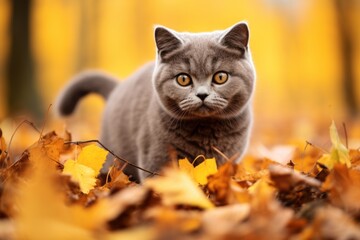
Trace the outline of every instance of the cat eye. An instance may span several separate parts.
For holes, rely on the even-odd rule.
[[[180,74],[176,76],[176,80],[179,85],[184,87],[190,85],[192,82],[191,77],[189,75],[185,74],[181,73],[183,74]]]
[[[223,71],[221,71],[216,73],[215,73],[213,77],[213,82],[217,84],[223,84],[227,81],[229,76],[227,75],[229,74]]]

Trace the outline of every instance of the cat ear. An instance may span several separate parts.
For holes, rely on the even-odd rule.
[[[249,30],[248,26],[246,22],[242,22],[238,23],[226,30],[225,31],[220,40],[221,43],[229,48],[238,49],[242,52],[248,47],[249,37]]]
[[[161,58],[165,58],[167,54],[180,47],[182,43],[180,39],[176,36],[176,32],[162,26],[156,26],[155,29],[155,40],[157,48],[158,53]]]

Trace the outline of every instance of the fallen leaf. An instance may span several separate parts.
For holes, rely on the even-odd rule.
[[[230,232],[227,232],[226,239],[269,239],[269,236],[274,239],[287,239],[287,225],[294,216],[294,212],[281,206],[279,202],[275,198],[276,189],[272,187],[266,179],[260,179],[253,185],[249,189],[251,199],[249,203],[250,207],[250,213],[247,219],[240,224]]]
[[[83,148],[80,153],[76,161],[80,164],[87,166],[91,168],[98,174],[104,163],[106,159],[108,152],[102,148],[99,147],[95,145],[88,145]]]
[[[334,165],[338,163],[345,164],[348,168],[351,167],[351,163],[349,154],[349,150],[341,143],[337,130],[335,123],[333,121],[330,127],[330,137],[332,144],[332,146],[330,154],[324,154],[318,161],[318,163],[320,163],[324,165],[329,169],[331,170],[334,166]]]
[[[127,209],[131,206],[139,205],[143,203],[143,202],[149,194],[149,189],[142,186],[134,186],[125,189],[111,196],[108,201],[110,206],[112,206],[111,211],[112,212],[111,219],[112,219],[121,214]]]
[[[96,180],[97,173],[91,168],[82,164],[80,164],[76,161],[70,159],[65,162],[63,172],[65,174],[70,175],[72,180],[79,183],[80,188],[82,192],[86,194],[90,192],[89,191],[95,187],[97,179]]]
[[[136,227],[123,230],[119,231],[117,231],[105,234],[101,237],[101,239],[108,240],[112,240],[127,239],[132,240],[130,239],[137,240],[135,239],[147,240],[158,239],[157,234],[154,228],[150,227],[142,226],[138,227]]]
[[[64,195],[57,190],[60,189],[59,182],[55,181],[58,173],[53,165],[51,160],[44,150],[43,142],[40,141],[37,145],[33,146],[30,150],[30,161],[32,165],[31,170],[27,172],[26,181],[22,181],[18,187],[19,191],[15,198],[18,211],[15,217],[16,225],[16,236],[20,239],[93,239],[95,232],[104,229],[104,225],[108,217],[109,206],[103,201],[99,201],[91,207],[85,208],[79,205],[69,206],[64,204]]]
[[[173,235],[180,236],[185,233],[190,233],[198,230],[201,226],[201,212],[196,210],[183,210],[175,209],[171,207],[158,206],[148,210],[146,213],[145,218],[155,223],[156,228],[161,232],[162,236]]]
[[[233,162],[229,161],[220,167],[218,171],[214,174],[209,176],[208,179],[207,188],[212,195],[214,196],[215,202],[216,202],[220,205],[226,204],[228,199],[227,200],[229,193],[230,195],[230,188],[231,180],[236,171],[236,166]]]
[[[316,171],[317,171],[317,167],[316,169],[317,164],[316,164],[318,159],[313,156],[305,156],[303,157],[296,158],[293,160],[294,166],[294,170],[295,170],[309,174],[313,174],[315,170]]]
[[[90,145],[83,148],[78,157],[76,161],[71,159],[67,160],[64,165],[63,173],[66,174],[71,175],[73,181],[75,181],[79,183],[81,191],[86,194],[95,187],[97,181],[96,177],[99,173],[101,168],[105,161],[108,153],[107,151],[95,145]]]
[[[164,176],[160,176],[151,178],[145,180],[144,185],[152,189],[157,193],[161,195],[164,204],[168,206],[179,205],[185,205],[197,207],[206,209],[215,207],[213,205],[187,173],[177,169],[166,168],[164,172]]]
[[[360,168],[360,149],[356,149],[358,150],[350,150],[349,153],[352,165],[355,168]]]
[[[195,167],[191,164],[187,158],[183,159],[179,159],[179,168],[189,174],[195,181],[201,185],[206,185],[208,181],[207,177],[217,172],[217,166],[215,158],[206,159],[198,165]],[[196,160],[195,158],[194,163]]]
[[[112,192],[120,190],[133,184],[136,184],[129,180],[129,176],[128,176],[122,171],[122,167],[120,167],[120,165],[118,161],[116,161],[113,166],[110,167],[106,181],[106,184],[102,187],[110,189]]]
[[[3,136],[1,128],[0,129],[0,168],[3,167],[3,163],[5,160],[6,152],[7,148],[5,140]]]
[[[282,191],[287,191],[294,187],[296,185],[302,183],[304,183],[310,186],[316,187],[320,187],[321,186],[321,182],[315,179],[302,174],[295,171],[287,167],[280,165],[272,165],[269,167],[270,177],[270,178],[274,183],[277,188]]]
[[[224,206],[216,208],[206,211],[203,215],[202,220],[203,226],[206,232],[212,237],[216,239],[220,239],[230,232],[231,232],[244,220],[250,215],[250,204],[234,204],[232,205]]]
[[[360,170],[347,168],[344,164],[336,164],[327,177],[325,182],[324,182],[322,187],[324,191],[329,191],[331,201],[334,205],[355,211],[360,211],[360,202],[356,200],[360,198]]]
[[[360,231],[359,225],[354,222],[349,215],[347,215],[340,209],[329,206],[323,207],[317,210],[314,219],[309,227],[305,228],[302,232],[295,237],[295,239],[360,239]]]
[[[263,203],[267,203],[274,198],[275,192],[276,189],[269,184],[269,181],[263,178],[259,180],[250,187],[248,189],[249,193],[256,198],[251,202],[254,204],[260,209],[260,208],[266,205],[266,204]]]

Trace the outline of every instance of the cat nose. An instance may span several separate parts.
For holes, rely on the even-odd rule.
[[[199,93],[195,95],[198,97],[203,101],[205,100],[205,98],[210,94],[204,93]]]

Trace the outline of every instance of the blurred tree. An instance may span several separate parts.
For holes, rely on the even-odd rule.
[[[353,28],[351,18],[351,10],[353,6],[354,1],[350,0],[335,0],[336,9],[340,39],[340,45],[342,57],[342,65],[343,73],[343,88],[345,101],[349,115],[353,117],[357,116],[359,113],[359,106],[357,102],[356,95],[356,86],[354,72],[354,39],[352,35],[352,30]]]
[[[99,50],[98,41],[99,34],[98,33],[99,25],[98,27],[99,17],[99,0],[80,0],[80,20],[78,44],[78,56],[77,69],[82,70],[85,68],[94,68],[98,67],[98,48]]]
[[[40,99],[36,85],[36,80],[35,76],[34,63],[31,51],[30,40],[30,33],[31,8],[32,0],[9,0],[11,3],[10,38],[10,49],[6,67],[7,91],[8,100],[7,100],[9,115],[15,115],[21,113],[29,114],[37,120],[40,120],[43,115],[42,106],[40,103]]]

